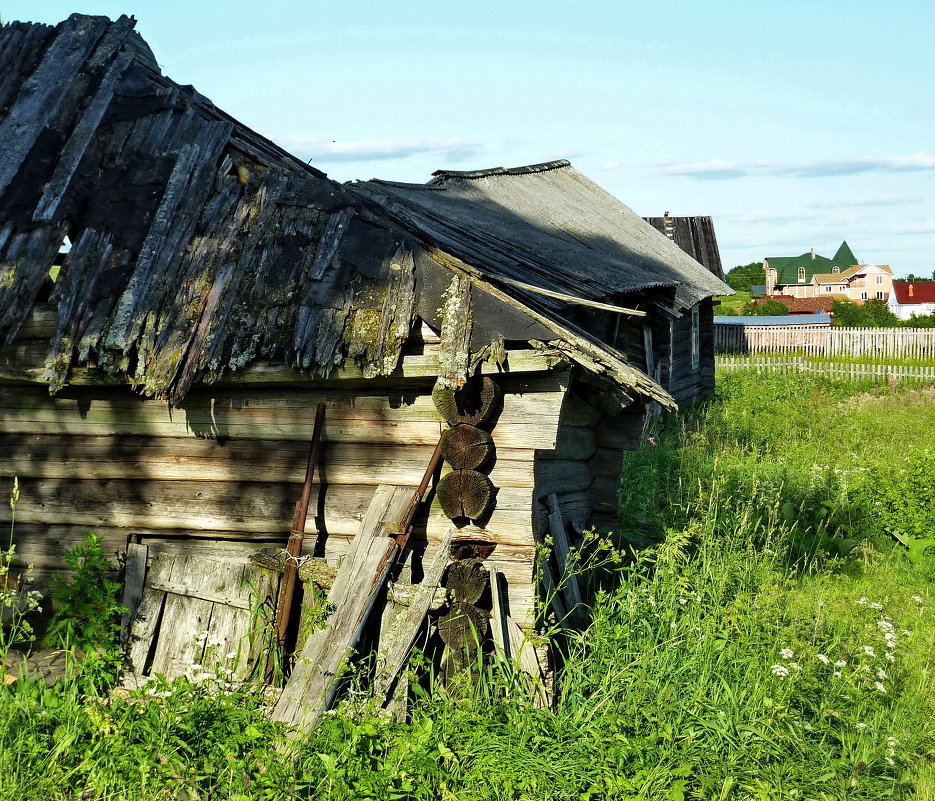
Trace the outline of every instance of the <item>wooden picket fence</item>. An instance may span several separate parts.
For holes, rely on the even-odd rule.
[[[905,383],[935,383],[935,363],[928,365],[890,365],[883,363],[853,363],[824,360],[818,361],[794,355],[764,355],[760,354],[738,355],[721,354],[716,357],[717,368],[726,370],[739,369],[754,369],[758,372],[801,373],[812,373],[837,378],[854,380],[870,378]]]
[[[836,328],[816,326],[793,325],[759,326],[715,325],[715,350],[719,353],[784,353],[831,357],[853,357],[870,358],[883,363],[891,359],[930,360],[935,364],[935,329],[883,328]]]

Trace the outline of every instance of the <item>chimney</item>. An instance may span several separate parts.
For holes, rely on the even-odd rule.
[[[910,283],[908,287],[908,297],[913,297],[914,291],[913,284]]]
[[[672,220],[669,215],[668,211],[664,212],[663,222],[664,230],[665,234],[669,239],[674,241],[674,224]]]
[[[811,247],[811,260],[815,260],[816,254],[814,246],[812,249]]]

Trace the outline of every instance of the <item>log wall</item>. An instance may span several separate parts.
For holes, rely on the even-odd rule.
[[[682,317],[672,321],[670,325],[670,357],[666,387],[675,400],[680,404],[699,397],[707,397],[714,393],[714,331],[712,302],[709,297],[699,302],[700,346],[700,358],[698,368],[692,366],[692,310],[687,310]]]
[[[65,567],[62,555],[92,529],[100,535],[111,557],[121,555],[130,536],[149,543],[181,538],[214,541],[285,542],[295,502],[301,490],[317,402],[328,403],[320,461],[306,530],[305,548],[336,562],[342,557],[379,483],[417,486],[445,424],[432,404],[432,375],[358,383],[351,377],[347,380],[309,382],[304,386],[251,382],[196,388],[176,410],[161,401],[141,398],[125,386],[71,386],[53,398],[42,384],[0,382],[0,490],[5,496],[15,475],[21,484],[14,531],[20,565],[33,564],[40,575]],[[590,430],[558,425],[569,377],[568,369],[549,370],[550,360],[526,352],[511,359],[518,371],[499,375],[504,404],[492,427],[497,459],[489,475],[497,491],[494,508],[481,523],[456,530],[456,539],[495,543],[494,555],[508,582],[512,616],[528,625],[532,622],[535,498],[560,490],[586,491],[591,480],[567,462],[568,457],[588,459],[597,446]],[[412,535],[417,550],[436,544],[453,525],[435,504]],[[20,375],[40,368],[16,354],[42,350],[36,336],[1,352]],[[536,466],[540,454],[553,465],[537,479]],[[10,506],[0,503],[0,525],[10,522]],[[427,343],[418,357],[426,364]],[[27,327],[27,335],[44,333]]]

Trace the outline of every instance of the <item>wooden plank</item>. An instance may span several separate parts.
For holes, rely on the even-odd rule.
[[[529,677],[535,705],[538,708],[548,708],[549,702],[545,687],[545,679],[533,645],[526,634],[512,618],[507,618],[507,628],[509,639],[511,656],[520,668]]]
[[[584,594],[579,575],[572,568],[570,560],[571,551],[559,502],[556,494],[548,495],[548,502],[550,510],[549,519],[549,528],[553,541],[555,558],[558,569],[559,583],[569,607],[569,611],[574,614],[584,607]]]
[[[129,630],[130,622],[135,618],[143,597],[145,576],[148,556],[148,546],[131,543],[127,544],[122,602],[127,611],[121,616],[121,626],[122,638],[125,646],[129,641]]]
[[[228,372],[212,387],[224,387],[248,385],[283,385],[295,387],[322,387],[338,382],[350,382],[374,386],[374,380],[366,375],[364,369],[349,359],[344,364],[330,372],[326,378],[309,373],[284,364],[258,361],[235,373]],[[522,373],[533,373],[567,369],[569,361],[560,354],[528,350],[507,351],[507,358],[502,368],[483,361],[478,367],[479,372],[495,377],[507,377]],[[0,383],[29,383],[44,384],[46,346],[26,358],[26,353],[16,358],[0,359]],[[436,352],[403,355],[396,370],[382,379],[384,385],[391,386],[402,380],[436,378],[439,372],[439,358]],[[111,375],[87,367],[74,367],[68,373],[68,383],[73,386],[126,386],[131,382],[127,376]]]
[[[489,571],[491,595],[491,636],[494,644],[495,654],[502,658],[508,659],[510,654],[509,643],[509,632],[507,626],[508,617],[506,580],[500,567],[496,561],[487,560],[485,564]]]
[[[31,478],[135,479],[162,480],[238,481],[282,483],[302,482],[307,447],[298,440],[259,441],[255,440],[222,441],[200,438],[73,436],[58,436],[51,434],[0,434],[0,447],[6,458],[0,462],[0,476]],[[433,452],[431,446],[341,443],[331,442],[323,447],[319,476],[325,484],[377,485],[381,483],[403,485],[417,483]],[[532,487],[534,450],[501,448],[489,475],[494,485],[500,487]]]
[[[398,615],[389,629],[381,634],[377,657],[377,669],[373,684],[373,694],[383,706],[389,701],[397,678],[404,667],[422,624],[440,586],[442,577],[449,561],[449,555],[452,538],[450,531],[437,550],[433,559],[425,568],[422,582],[414,587],[414,592],[409,605]]]
[[[222,482],[41,479],[25,479],[20,482],[21,496],[16,513],[17,522],[115,527],[124,526],[152,529],[197,529],[254,532],[271,537],[279,533],[285,538],[294,502],[294,486],[289,484],[270,484],[239,482]],[[315,515],[306,522],[306,533],[354,534],[364,514],[374,488],[367,486],[332,486],[315,484],[312,491]],[[531,509],[533,493],[531,488],[504,487],[498,491],[493,517],[518,520]],[[11,509],[0,507],[0,521],[10,521]]]
[[[346,659],[348,651],[356,642],[390,569],[392,558],[397,549],[393,536],[405,529],[418,501],[418,490],[403,488],[379,488],[355,539],[329,593],[328,603],[336,609],[326,622],[326,627],[310,637],[273,712],[272,718],[304,730],[314,727],[335,696],[341,669]]]
[[[211,602],[196,598],[170,594],[166,594],[161,627],[156,643],[151,671],[151,675],[161,675],[170,681],[180,676],[191,675],[201,669],[194,667],[201,664],[204,654],[206,640],[201,639],[201,634],[207,632],[212,610]]]
[[[143,594],[134,616],[129,625],[129,632],[126,638],[126,652],[131,675],[142,675],[146,667],[147,659],[152,650],[153,640],[162,617],[163,607],[165,600],[165,593],[154,590],[144,589]]]

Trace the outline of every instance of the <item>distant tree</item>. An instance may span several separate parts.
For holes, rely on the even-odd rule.
[[[908,320],[901,321],[901,326],[909,328],[935,328],[935,313],[927,315],[912,314]]]
[[[847,299],[834,300],[831,307],[832,322],[832,326],[837,327],[869,327],[873,325],[869,320],[868,316],[864,311],[863,307]]]
[[[768,299],[756,304],[749,303],[745,305],[742,311],[743,315],[766,316],[780,316],[789,314],[789,310],[787,306],[780,301],[773,299]]]
[[[899,319],[889,308],[886,301],[881,299],[872,299],[864,302],[862,309],[873,326],[880,327],[898,327],[900,323]]]
[[[726,282],[736,291],[745,292],[749,292],[754,285],[760,285],[765,283],[765,274],[763,266],[761,262],[756,262],[745,265],[737,266],[731,269],[726,275]]]

